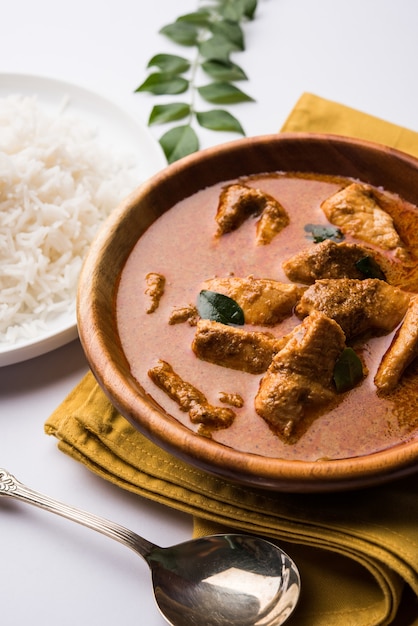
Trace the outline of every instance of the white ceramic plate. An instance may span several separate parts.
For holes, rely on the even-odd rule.
[[[31,75],[0,73],[0,98],[12,94],[21,94],[25,96],[37,96],[38,102],[48,111],[59,111],[65,98],[69,100],[64,110],[76,115],[97,130],[98,139],[120,153],[132,155],[137,164],[138,184],[139,184],[167,165],[165,157],[158,143],[146,127],[110,101],[96,94],[78,86],[50,78]],[[61,314],[47,324],[47,328],[29,340],[22,340],[12,345],[0,343],[0,367],[30,359],[55,349],[77,338],[76,316],[74,312]]]

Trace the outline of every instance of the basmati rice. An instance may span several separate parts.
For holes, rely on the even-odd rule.
[[[11,344],[36,337],[56,315],[74,312],[77,282],[83,259],[98,228],[112,210],[137,184],[129,158],[115,157],[98,139],[97,132],[76,116],[61,113],[53,114],[41,108],[36,97],[12,96],[0,99],[0,343]]]

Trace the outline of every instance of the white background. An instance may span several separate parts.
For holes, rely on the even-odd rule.
[[[231,107],[249,136],[277,131],[302,93],[309,91],[418,131],[417,29],[418,3],[414,0],[260,0],[256,19],[246,27],[247,50],[233,59],[247,72],[249,80],[240,86],[257,101]],[[135,554],[106,538],[40,510],[3,499],[0,503],[1,580],[0,623],[5,626],[18,626],[30,623],[50,625],[161,626],[164,622],[154,604],[147,567]],[[189,53],[175,47],[157,31],[181,14],[197,9],[198,0],[70,0],[1,0],[0,71],[43,75],[76,83],[109,98],[145,124],[153,104],[163,103],[151,95],[132,93],[145,78],[147,61],[157,52]],[[0,466],[4,466],[25,483],[58,498],[114,520],[165,546],[190,537],[193,524],[187,516],[147,501],[109,485],[57,450],[55,440],[43,434],[45,420],[88,369],[78,341],[74,342],[51,353],[23,363],[0,368]],[[200,133],[203,147],[234,138],[223,133]],[[157,138],[164,130],[157,126],[151,130]]]

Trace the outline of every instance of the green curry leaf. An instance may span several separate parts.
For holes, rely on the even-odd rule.
[[[147,91],[156,95],[178,94],[183,93],[189,88],[189,81],[183,77],[164,72],[158,72],[149,75],[145,81],[135,90],[138,92]]]
[[[163,72],[166,72],[172,74],[182,74],[190,69],[190,61],[183,57],[177,55],[167,54],[158,54],[150,59],[147,68],[156,67]]]
[[[186,22],[200,26],[208,27],[211,23],[211,13],[209,10],[202,8],[202,9],[180,16],[177,20],[177,22]]]
[[[159,124],[183,119],[190,114],[190,105],[186,103],[177,102],[179,103],[174,103],[154,106],[151,112],[148,122],[149,125],[155,124]]]
[[[202,68],[208,76],[216,80],[225,81],[229,82],[234,81],[247,80],[247,77],[243,69],[241,68],[235,63],[228,59],[212,59],[202,62]]]
[[[199,51],[201,56],[207,59],[214,59],[224,61],[228,61],[229,58],[232,52],[239,50],[239,48],[233,43],[221,35],[213,35],[211,38],[204,41],[199,45]]]
[[[243,51],[245,47],[244,40],[244,36],[243,31],[238,21],[227,19],[223,21],[218,21],[214,22],[211,28],[213,34],[222,37],[226,40],[231,42],[237,49]]]
[[[198,150],[198,139],[194,130],[190,125],[184,125],[173,128],[167,132],[161,137],[160,142],[168,162],[171,163]]]
[[[248,101],[252,101],[252,98],[235,86],[227,82],[213,82],[209,84],[198,88],[199,93],[203,99],[209,102],[217,104],[231,104]]]
[[[160,33],[166,36],[176,43],[185,46],[195,46],[199,40],[199,29],[197,25],[186,21],[177,20],[177,21],[160,29]]]
[[[197,306],[198,312],[201,318],[219,322],[228,325],[242,325],[245,323],[244,314],[240,306],[232,299],[225,295],[215,292],[207,290],[202,290],[199,294],[197,302]]]
[[[245,17],[248,19],[253,19],[257,5],[257,0],[223,0],[219,2],[222,15],[227,19],[240,20]]]
[[[355,265],[359,271],[363,273],[366,278],[374,278],[382,280],[386,279],[384,274],[380,267],[376,261],[372,256],[368,255],[355,262]]]
[[[333,378],[337,391],[341,393],[353,388],[363,379],[363,368],[361,360],[353,349],[348,347],[343,350],[334,367]]]
[[[227,111],[218,109],[214,110],[202,112],[197,112],[196,115],[198,122],[202,127],[217,131],[227,131],[236,132],[245,135],[244,131],[238,120]]]
[[[242,0],[244,7],[244,14],[247,18],[251,20],[254,19],[255,13],[257,6],[257,0]]]
[[[329,226],[310,224],[306,224],[304,228],[305,232],[309,233],[309,236],[313,239],[314,243],[319,243],[328,239],[338,242],[343,240],[344,236],[340,229],[336,227],[329,225]]]

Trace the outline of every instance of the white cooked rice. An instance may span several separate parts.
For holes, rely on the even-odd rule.
[[[60,314],[74,311],[77,282],[83,258],[99,226],[123,197],[127,195],[137,184],[128,158],[115,157],[99,141],[94,130],[77,117],[61,114],[53,115],[42,109],[36,98],[15,95],[0,99],[0,344],[11,344],[34,337],[46,327],[49,321]]]

